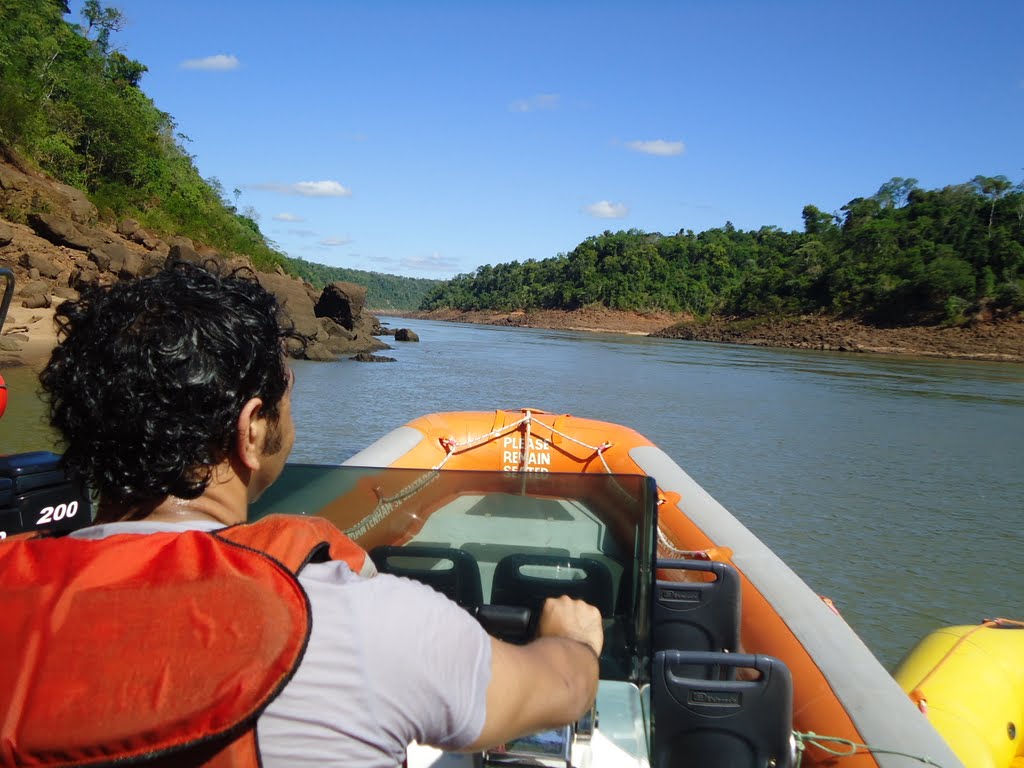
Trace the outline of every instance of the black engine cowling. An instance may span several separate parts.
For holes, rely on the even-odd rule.
[[[84,486],[78,479],[68,476],[61,465],[61,457],[55,453],[39,451],[0,457],[0,538],[17,533],[32,531],[72,530],[89,525],[91,521],[91,506],[90,497]]]

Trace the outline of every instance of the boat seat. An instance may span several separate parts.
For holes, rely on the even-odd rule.
[[[652,739],[651,768],[665,768],[682,765],[699,765],[703,768],[761,768],[768,766],[787,768],[793,764],[792,731],[792,683],[789,671],[781,661],[771,656],[662,650],[654,655],[651,685]],[[681,669],[708,667],[754,668],[759,674],[758,679],[698,679],[679,674]],[[735,673],[717,676],[736,678]]]
[[[546,598],[565,595],[588,602],[599,609],[603,617],[611,617],[613,608],[612,577],[608,568],[604,563],[590,558],[561,555],[544,555],[519,553],[503,557],[496,565],[492,585],[491,604],[526,606],[538,614]]]
[[[369,554],[379,572],[410,578],[419,581],[432,587],[465,608],[474,609],[483,603],[481,579],[478,563],[469,553],[459,549],[435,546],[377,546]],[[450,567],[445,567],[445,563],[450,563]]]
[[[652,626],[651,633],[652,653],[669,650],[736,653],[739,649],[739,639],[741,608],[740,580],[737,570],[727,563],[703,560],[659,559],[656,566],[658,570],[682,570],[695,573],[709,573],[714,575],[715,581],[683,581],[657,580],[652,595]],[[709,678],[716,670],[685,669],[687,676]]]

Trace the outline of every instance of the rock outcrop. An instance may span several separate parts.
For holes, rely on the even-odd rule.
[[[31,213],[45,211],[71,219],[77,223],[88,224],[96,222],[98,217],[97,209],[81,191],[46,178],[39,174],[30,173],[5,162],[0,162],[0,209],[6,219],[21,222]]]
[[[268,273],[259,273],[257,278],[261,285],[274,296],[293,322],[296,331],[306,337],[315,338],[321,330],[320,326],[315,317],[313,303],[308,295],[304,284],[290,277],[284,275]]]
[[[326,286],[316,304],[315,311],[317,317],[330,317],[343,327],[349,330],[353,330],[356,324],[361,318],[366,302],[366,288],[349,282],[338,281]]]
[[[178,260],[230,270],[252,266],[245,257],[226,255],[186,237],[165,237],[128,218],[109,226],[99,221],[97,210],[81,192],[0,160],[0,267],[7,267],[15,274],[16,286],[12,306],[51,312],[61,301],[78,298],[79,292],[93,285],[106,285],[148,274]],[[307,283],[284,274],[280,269],[275,273],[256,273],[257,280],[277,298],[297,330],[308,342],[289,347],[294,356],[323,361],[390,348],[374,336],[381,329],[378,319],[366,312],[366,288],[350,283],[333,283],[320,292]],[[32,335],[53,334],[47,323],[38,322],[24,328],[0,328],[0,366],[21,362],[17,354],[27,342],[40,346]],[[6,285],[0,280],[0,296]]]
[[[88,251],[106,241],[100,232],[90,227],[82,225],[67,217],[45,213],[30,213],[28,217],[28,222],[37,235],[56,245],[60,245],[79,250]]]
[[[335,355],[343,355],[389,349],[388,345],[376,338],[375,330],[381,328],[378,319],[365,311],[366,288],[354,284],[340,281],[325,286],[314,308],[315,314],[328,337],[321,342]]]

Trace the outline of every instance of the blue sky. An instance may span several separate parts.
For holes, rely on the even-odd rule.
[[[964,182],[979,174],[1024,178],[1024,2],[1010,2],[711,2],[399,2],[120,0],[126,23],[113,45],[148,66],[142,89],[178,123],[203,177],[216,177],[257,212],[263,232],[289,255],[325,264],[440,279],[487,264],[554,256],[603,231],[634,228],[666,234],[721,226],[802,228],[801,209],[808,202],[832,212],[856,196],[869,196],[892,176],[915,177],[926,189]]]

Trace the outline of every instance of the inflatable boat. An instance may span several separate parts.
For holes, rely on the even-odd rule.
[[[656,446],[635,431],[610,423],[529,409],[432,414],[390,432],[337,468],[290,466],[254,512],[297,512],[327,516],[370,551],[380,570],[421,579],[460,602],[495,633],[526,639],[529,619],[517,630],[504,608],[536,609],[546,595],[566,592],[597,605],[605,619],[606,641],[595,717],[566,734],[551,733],[484,758],[484,763],[534,765],[736,765],[953,766],[1023,766],[1024,752],[1019,734],[1024,698],[1024,635],[1013,623],[985,628],[1003,641],[989,655],[1015,672],[1009,694],[966,717],[963,707],[930,721],[919,673],[940,663],[932,645],[908,658],[905,691],[833,608]],[[976,660],[960,658],[930,704],[932,713],[944,713],[970,681]],[[468,758],[413,749],[409,765],[453,765]]]
[[[290,464],[251,510],[251,518],[280,512],[325,516],[367,549],[380,570],[419,579],[448,595],[476,617],[489,631],[512,642],[529,641],[540,604],[547,595],[569,594],[592,603],[602,612],[606,638],[595,710],[571,727],[527,737],[482,755],[454,755],[413,744],[408,766],[548,766],[588,768],[667,766],[906,766],[915,765],[1024,768],[1024,633],[1019,622],[1003,620],[937,631],[923,641],[891,677],[837,612],[655,445],[633,430],[605,422],[524,409],[431,414],[390,432],[340,466]],[[22,530],[68,530],[90,522],[90,496],[62,473],[57,455],[41,452],[0,458],[0,537]]]

